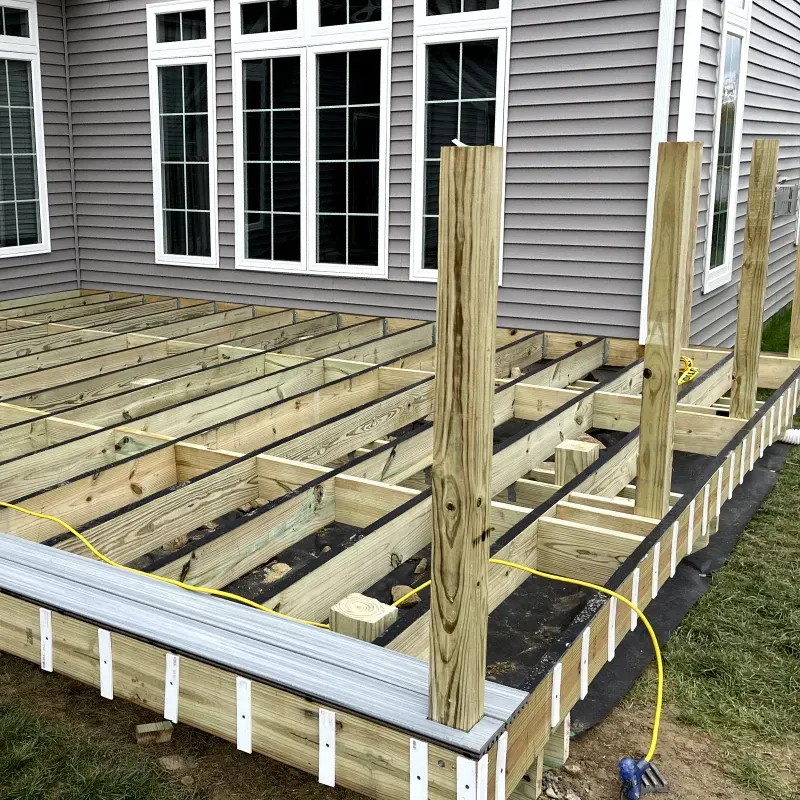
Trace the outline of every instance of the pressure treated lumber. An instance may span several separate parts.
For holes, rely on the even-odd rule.
[[[690,266],[693,262],[697,225],[695,196],[699,191],[699,164],[702,158],[702,144],[670,142],[660,144],[659,149],[650,280],[641,421],[641,441],[638,468],[636,511],[639,515],[660,518],[667,512],[672,473],[674,425],[677,398],[677,386],[686,285]]]
[[[790,333],[790,338],[788,352],[789,359],[800,359],[800,247],[798,247],[797,252],[794,287]]]
[[[344,598],[331,608],[329,623],[331,630],[367,642],[372,642],[388,629],[391,624],[397,619],[398,613],[397,608],[361,594],[353,593]]]
[[[748,420],[754,412],[758,385],[758,364],[761,342],[774,202],[779,152],[779,140],[755,140],[753,146],[740,288],[734,360],[734,375],[731,396],[731,416]]]
[[[430,715],[433,720],[463,730],[470,730],[483,715],[488,615],[487,587],[488,513],[491,496],[491,476],[495,345],[494,341],[500,244],[500,216],[503,176],[503,149],[493,147],[447,148],[441,154],[436,380],[434,396],[432,592]]]
[[[544,766],[551,768],[560,768],[566,763],[569,757],[570,745],[570,738],[571,716],[568,712],[559,725],[554,728],[549,740],[543,752]]]
[[[577,440],[568,440],[558,445],[555,450],[555,483],[560,486],[566,484],[600,457],[600,443],[593,443]]]

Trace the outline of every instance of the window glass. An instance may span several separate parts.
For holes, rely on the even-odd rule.
[[[736,213],[736,187],[732,186],[732,159],[739,156],[733,152],[737,121],[737,110],[739,95],[743,39],[738,36],[728,34],[726,38],[725,57],[722,73],[721,98],[721,110],[718,134],[718,153],[717,157],[715,191],[713,207],[710,269],[724,264],[726,255],[729,221],[729,215]]]
[[[427,0],[427,15],[431,16],[458,13],[499,9],[499,0]]]
[[[13,8],[9,7],[0,7],[0,31],[3,35],[27,38],[30,36],[29,30],[28,11],[24,9]]]
[[[320,263],[374,266],[378,264],[380,98],[381,50],[361,50],[347,53],[331,53],[318,55],[317,62],[317,258]]]
[[[265,2],[243,3],[240,7],[242,34],[253,34],[295,30],[297,26],[297,0],[269,0]]]
[[[438,262],[438,229],[440,152],[442,147],[451,146],[454,139],[471,146],[494,144],[495,138],[495,125],[498,40],[483,41],[429,45],[427,50],[425,150],[423,227],[424,269],[436,269]]]
[[[205,10],[198,9],[182,12],[160,14],[156,15],[156,37],[158,43],[167,43],[184,41],[201,40],[206,39],[206,25]]]
[[[301,189],[300,96],[301,68],[299,56],[247,61],[243,63],[244,111],[245,225],[245,258],[297,262],[301,261]]]
[[[42,241],[41,233],[36,150],[34,127],[31,64],[26,61],[0,59],[0,247],[36,244]]]
[[[319,23],[321,27],[372,22],[377,22],[381,20],[381,0],[319,0]]]
[[[207,66],[203,64],[158,67],[163,219],[164,229],[164,252],[168,254],[211,257],[211,234]]]

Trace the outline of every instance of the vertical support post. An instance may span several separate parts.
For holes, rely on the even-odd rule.
[[[544,765],[551,768],[560,768],[566,763],[569,757],[571,728],[571,716],[569,712],[562,721],[552,732],[550,738],[543,751]]]
[[[600,444],[575,440],[566,440],[555,447],[555,484],[561,486],[566,484],[599,458],[600,450]]]
[[[797,249],[797,255],[794,290],[788,356],[794,359],[800,359],[800,245]]]
[[[739,300],[734,360],[730,416],[748,420],[755,411],[757,388],[759,355],[761,344],[766,287],[779,149],[779,140],[756,140],[753,146]]]
[[[483,717],[488,617],[488,514],[491,498],[491,478],[496,310],[501,227],[500,213],[503,179],[503,150],[490,147],[442,148],[441,155],[436,373],[434,395],[432,498],[433,515],[429,711],[432,720],[463,730],[470,729]]]
[[[697,224],[695,195],[699,193],[699,163],[702,156],[702,145],[697,142],[661,143],[659,148],[647,325],[641,419],[641,428],[635,514],[660,519],[669,509],[673,452],[674,426],[677,397],[677,384],[689,264],[693,262]]]

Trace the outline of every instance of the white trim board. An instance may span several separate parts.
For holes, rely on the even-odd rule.
[[[667,140],[668,132],[675,36],[677,0],[661,0],[656,65],[650,158],[643,265],[643,274],[639,341],[644,344],[647,333],[647,317],[649,294],[649,282],[651,265],[656,183],[659,144]]]

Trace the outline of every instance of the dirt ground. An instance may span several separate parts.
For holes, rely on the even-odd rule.
[[[131,756],[159,762],[167,756],[178,756],[164,771],[165,781],[177,781],[196,792],[197,800],[358,800],[361,796],[348,791],[320,786],[312,776],[257,755],[250,756],[237,752],[232,745],[184,726],[178,726],[170,743],[142,748],[132,741],[135,724],[155,721],[152,714],[126,702],[101,700],[96,691],[58,675],[44,675],[36,666],[0,654],[0,696],[48,723],[68,725],[76,735],[122,743]],[[545,773],[546,797],[567,800],[618,800],[619,788],[616,765],[620,756],[641,751],[649,739],[652,709],[639,710],[617,709],[600,727],[573,741],[567,769]],[[754,795],[738,789],[723,775],[721,755],[710,739],[668,718],[664,720],[656,762],[672,788],[669,796],[675,800],[750,800]]]

